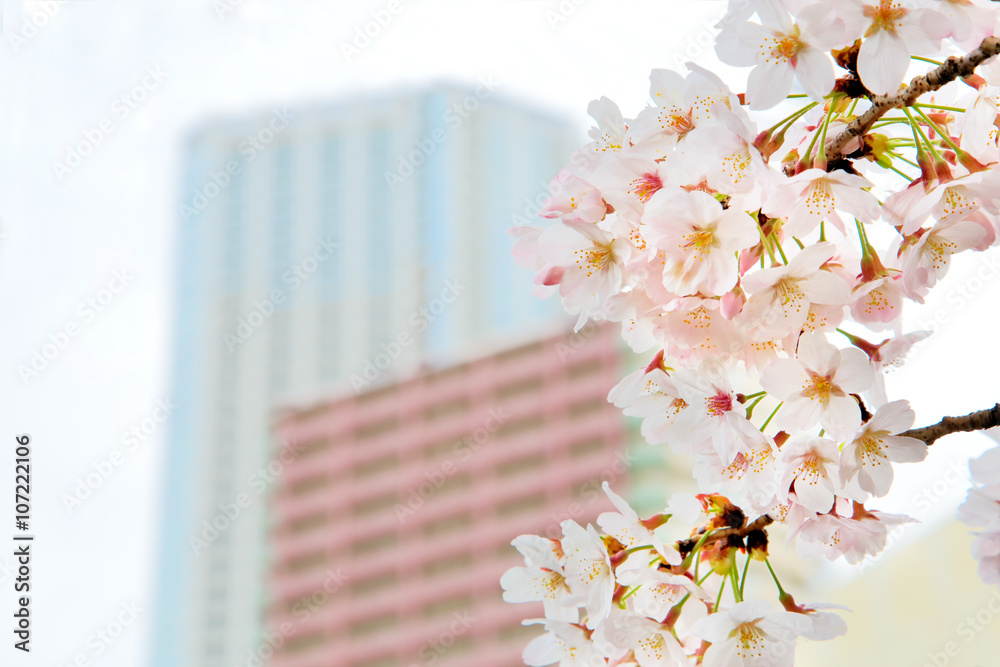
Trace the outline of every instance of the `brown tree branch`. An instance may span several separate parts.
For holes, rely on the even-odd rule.
[[[910,430],[899,434],[900,436],[915,438],[923,441],[930,447],[937,439],[950,433],[983,430],[1000,426],[1000,402],[993,407],[959,417],[944,417],[939,423],[924,427]]]
[[[936,90],[953,81],[973,74],[977,66],[989,58],[1000,53],[1000,38],[991,36],[984,39],[978,48],[963,56],[951,56],[940,66],[924,75],[914,77],[906,88],[892,95],[877,95],[872,98],[872,106],[848,125],[842,132],[828,142],[825,151],[829,164],[843,156],[842,152],[852,139],[862,136],[870,130],[872,125],[892,109],[913,105],[922,94]],[[795,165],[789,165],[793,171]]]

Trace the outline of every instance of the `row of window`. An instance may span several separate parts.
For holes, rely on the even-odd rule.
[[[543,467],[553,461],[543,452],[534,451],[499,463],[493,471],[496,477],[502,479]],[[365,480],[397,470],[403,463],[398,452],[392,452],[381,457],[357,463],[349,473],[352,480]],[[295,497],[302,497],[327,489],[340,478],[324,472],[295,482],[288,487],[289,494]],[[351,514],[356,517],[365,517],[391,507],[400,500],[395,492],[358,500],[351,508]],[[588,458],[606,449],[607,439],[599,435],[574,442],[567,450],[569,457],[573,459]],[[469,472],[452,473],[445,482],[435,490],[434,496],[443,496],[453,491],[467,488],[473,483]],[[460,448],[456,449],[461,441],[449,441],[424,449],[425,460],[433,460],[466,451]]]

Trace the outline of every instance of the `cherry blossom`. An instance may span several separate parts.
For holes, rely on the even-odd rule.
[[[764,210],[769,215],[785,217],[785,233],[796,236],[803,236],[815,230],[821,222],[829,222],[843,233],[846,225],[837,210],[842,210],[867,223],[880,217],[879,200],[868,190],[874,185],[864,177],[838,170],[828,173],[824,170],[815,168],[806,170],[780,182],[774,192],[767,197]]]
[[[778,480],[783,489],[793,488],[799,504],[815,512],[827,512],[833,507],[839,470],[840,452],[836,442],[829,439],[812,436],[806,436],[791,440],[782,447],[778,456]]]
[[[738,603],[725,612],[710,615],[695,625],[692,633],[712,643],[705,654],[704,667],[716,667],[773,666],[792,665],[795,639],[811,629],[811,624],[800,615],[784,611],[775,611],[767,601],[754,599]]]
[[[574,623],[578,621],[578,605],[574,604],[561,562],[562,548],[558,542],[533,535],[522,535],[512,542],[525,559],[527,566],[508,569],[499,582],[504,590],[503,599],[508,602],[516,603],[542,600],[547,618]]]
[[[761,386],[770,394],[785,402],[782,408],[783,423],[807,429],[818,422],[831,434],[842,436],[861,425],[860,407],[851,394],[863,392],[872,384],[874,373],[865,354],[854,348],[838,349],[827,341],[822,334],[804,334],[800,339],[796,358],[775,360],[764,372],[761,378]]]
[[[611,568],[610,558],[607,549],[594,528],[588,524],[586,530],[572,520],[567,520],[562,523],[563,534],[562,547],[566,555],[565,578],[573,595],[585,601],[585,606],[587,613],[587,628],[592,629],[607,616],[610,611],[615,583]]]
[[[743,66],[750,62],[756,63],[747,83],[747,99],[751,109],[767,109],[784,100],[791,91],[793,79],[797,78],[805,91],[815,99],[821,99],[832,90],[835,78],[829,50],[842,45],[840,36],[844,28],[843,22],[829,13],[828,7],[818,3],[803,9],[794,22],[778,0],[759,0],[755,4],[762,23],[732,24],[721,32],[716,43],[716,51],[721,61],[730,65]]]
[[[879,0],[875,2],[857,2],[853,1],[840,3],[836,10],[846,23],[849,35],[859,37],[864,36],[858,58],[858,73],[863,84],[875,94],[884,94],[895,91],[904,78],[910,63],[911,53],[934,53],[937,49],[941,38],[934,35],[939,31],[931,27],[941,16],[932,10],[918,7],[911,0]]]
[[[714,295],[724,294],[735,285],[737,277],[737,264],[734,252],[753,244],[757,238],[755,224],[744,212],[724,209],[718,200],[703,192],[681,192],[659,191],[648,203],[642,220],[647,241],[664,251],[669,261],[664,267],[662,278],[665,287],[675,293],[685,295],[701,292]]]
[[[842,450],[840,461],[841,482],[845,483],[857,476],[861,488],[877,497],[884,496],[889,491],[893,478],[892,462],[916,462],[924,460],[927,454],[927,445],[921,440],[897,435],[913,426],[915,414],[905,399],[882,405],[870,420],[860,428]]]
[[[769,339],[780,338],[799,331],[805,326],[812,304],[843,306],[850,297],[850,287],[841,277],[830,271],[822,270],[822,266],[834,256],[836,249],[832,243],[818,243],[808,247],[794,257],[788,265],[759,270],[743,278],[741,283],[751,292],[751,296],[743,310],[742,320],[744,327],[756,331],[755,339]]]
[[[606,512],[601,514],[597,520],[598,525],[608,534],[613,536],[624,546],[629,549],[639,546],[652,546],[663,558],[665,562],[674,565],[679,565],[682,560],[676,549],[666,545],[657,537],[651,528],[640,521],[638,515],[625,500],[612,491],[606,480],[601,487],[619,512]]]

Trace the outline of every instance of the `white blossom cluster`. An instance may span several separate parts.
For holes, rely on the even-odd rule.
[[[889,400],[883,378],[927,332],[904,332],[900,324],[905,301],[923,302],[958,253],[981,251],[1000,244],[1000,66],[993,57],[971,74],[877,119],[861,136],[841,135],[880,97],[899,91],[909,71],[927,72],[949,54],[966,52],[997,31],[998,8],[986,0],[731,0],[715,44],[718,57],[730,65],[751,67],[745,93],[737,95],[716,75],[690,62],[687,74],[653,69],[649,105],[630,119],[607,97],[590,103],[592,141],[577,151],[553,182],[541,213],[552,225],[514,227],[515,260],[534,271],[538,296],[558,294],[567,312],[578,316],[578,328],[590,319],[620,322],[626,343],[651,361],[619,382],[608,398],[627,415],[640,417],[645,440],[695,457],[694,475],[703,494],[723,494],[745,512],[786,524],[800,554],[857,562],[884,549],[888,530],[911,519],[870,509],[865,504],[889,493],[895,463],[923,461],[927,444],[906,435],[916,416],[906,400]],[[580,598],[582,583],[573,584],[574,550],[585,549],[595,559],[585,575],[601,582],[601,605],[587,603],[587,626],[579,626],[560,602],[547,603],[549,634],[565,647],[600,636],[595,620],[632,627],[605,593],[634,584],[616,578],[636,568],[612,565],[597,533],[572,524],[561,545],[519,538],[518,546],[532,567],[568,577],[567,600]],[[685,664],[691,646],[662,636],[673,664]],[[711,650],[695,659],[712,665],[779,664],[708,660]],[[1000,540],[982,547],[983,558],[1000,558]],[[539,644],[533,644],[530,664],[543,665]],[[674,567],[672,552],[656,548],[662,562]],[[597,651],[601,659],[617,660],[615,651]]]
[[[501,580],[506,602],[542,601],[546,618],[524,621],[544,625],[545,633],[530,642],[523,654],[527,665],[540,666],[558,663],[564,667],[593,667],[597,665],[637,665],[641,667],[663,667],[679,665],[758,665],[779,666],[792,664],[797,639],[826,640],[843,634],[847,627],[839,616],[826,610],[833,605],[796,605],[790,595],[781,594],[782,609],[760,598],[743,599],[746,571],[741,579],[734,571],[736,549],[723,541],[704,547],[700,555],[710,561],[712,568],[700,579],[693,554],[686,558],[656,535],[655,529],[669,521],[670,514],[643,519],[604,483],[604,489],[618,511],[602,513],[597,520],[603,535],[590,524],[585,528],[570,519],[562,523],[563,537],[559,541],[526,534],[512,542],[525,559],[525,567],[510,568]],[[732,606],[720,609],[721,588],[711,594],[702,585],[715,573],[723,576],[709,583],[716,586],[731,582]],[[751,557],[763,558],[766,548],[761,545]],[[724,508],[732,509],[724,499],[716,499]],[[714,500],[705,499],[706,509]]]

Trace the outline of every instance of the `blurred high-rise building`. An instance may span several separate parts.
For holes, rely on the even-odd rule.
[[[624,357],[616,326],[589,326],[582,331],[535,340],[358,395],[346,394],[285,410],[278,414],[277,430],[284,448],[275,454],[283,469],[273,501],[274,589],[265,638],[253,653],[275,667],[406,667],[410,665],[516,667],[530,638],[542,634],[541,626],[521,626],[522,619],[544,615],[540,603],[511,605],[502,600],[499,579],[508,568],[525,563],[509,542],[519,534],[533,533],[559,539],[561,521],[593,522],[599,512],[614,509],[600,486],[606,480],[621,492],[632,467],[626,426],[620,412],[605,397],[621,375]]]
[[[452,355],[477,343],[516,334],[557,318],[558,303],[538,301],[530,295],[530,276],[512,264],[507,230],[513,219],[530,220],[546,194],[546,185],[580,140],[568,122],[501,99],[492,80],[468,87],[444,86],[299,110],[274,109],[263,113],[209,122],[192,134],[184,150],[179,218],[171,399],[178,405],[167,439],[152,664],[156,667],[232,667],[246,663],[248,650],[260,644],[266,596],[266,497],[272,492],[275,443],[269,433],[272,405],[328,387],[361,394],[429,364],[447,363]]]

